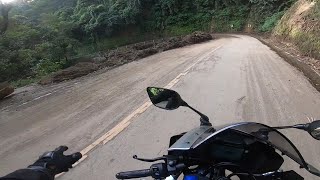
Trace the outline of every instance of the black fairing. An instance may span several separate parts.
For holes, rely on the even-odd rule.
[[[283,164],[284,160],[274,149],[268,145],[259,142],[255,142],[248,147],[248,150],[250,153],[245,154],[242,159],[241,166],[251,170],[254,173],[262,173],[274,171],[278,170],[281,166]]]
[[[267,144],[257,141],[250,136],[232,130],[228,130],[223,132],[218,135],[197,148],[194,152],[192,156],[200,155],[202,159],[209,159],[214,162],[233,162],[238,164],[244,169],[249,170],[254,173],[263,173],[272,171],[276,171],[280,168],[284,161],[282,157],[276,152],[275,152],[274,148]]]
[[[184,163],[188,166],[198,165],[202,168],[205,167],[209,168],[218,164],[230,163],[227,165],[235,167],[224,167],[234,172],[238,172],[237,168],[241,168],[241,171],[247,171],[251,173],[261,174],[279,170],[284,161],[281,155],[285,155],[287,156],[299,164],[301,168],[304,168],[314,175],[320,176],[320,171],[315,168],[306,162],[299,151],[290,140],[276,129],[263,124],[251,122],[242,122],[219,128],[214,128],[211,126],[200,126],[189,131],[182,136],[180,135],[173,137],[170,142],[170,147],[167,154],[183,158]],[[300,180],[302,176],[297,176],[294,179],[292,174],[292,180]],[[244,176],[241,180],[247,180]],[[290,172],[287,178],[291,177]]]
[[[185,133],[180,133],[182,134],[176,135],[171,137],[170,140],[169,147],[171,147],[176,141],[182,137]]]
[[[173,155],[189,157],[188,165],[203,163],[207,163],[232,162],[240,165],[244,169],[249,171],[253,173],[258,173],[258,174],[267,172],[276,171],[280,168],[284,161],[282,157],[269,145],[256,140],[251,136],[244,134],[238,132],[233,130],[226,130],[202,144],[195,149],[169,151],[169,155]],[[171,144],[177,141],[182,135],[172,136],[170,143]],[[231,170],[233,168],[228,168]]]

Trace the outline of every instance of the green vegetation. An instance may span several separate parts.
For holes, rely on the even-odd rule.
[[[14,87],[20,87],[28,85],[32,83],[35,83],[39,81],[39,79],[37,78],[28,78],[24,79],[21,79],[11,82],[11,85]]]
[[[270,17],[267,17],[263,25],[259,27],[259,30],[262,32],[268,32],[272,31],[275,26],[279,20],[280,20],[283,15],[284,15],[285,11],[281,11],[279,12],[278,12],[274,14]]]
[[[303,1],[299,1],[292,6],[284,15],[279,23],[275,28],[273,34],[278,37],[290,40],[295,44],[304,55],[310,56],[320,60],[320,0],[310,1],[305,0]],[[299,13],[295,12],[299,11]]]
[[[319,38],[320,33],[316,35],[311,33],[302,32],[298,32],[294,39],[295,44],[298,46],[302,53],[303,53],[308,56],[314,57],[315,58],[320,59],[320,36]]]
[[[242,32],[247,23],[252,24],[255,31],[270,31],[286,10],[296,0],[129,0],[35,0],[31,1],[23,0],[17,0],[12,4],[6,4],[0,3],[0,81],[16,81],[18,85],[23,85],[45,75],[73,65],[76,58],[118,47],[124,45],[141,41],[170,36],[178,36],[187,34],[197,30],[219,32]]]

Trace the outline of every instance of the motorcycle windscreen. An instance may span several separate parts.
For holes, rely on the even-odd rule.
[[[270,127],[263,124],[250,122],[243,122],[245,123],[241,123],[230,125],[219,130],[218,130],[205,138],[196,142],[193,146],[192,148],[196,148],[197,147],[201,144],[217,135],[222,132],[229,130],[234,130],[245,134],[250,135],[255,137],[261,141],[267,143],[280,151],[292,159],[300,165],[305,168],[308,169],[309,165],[307,164],[298,150],[288,138],[278,131]]]
[[[239,131],[243,133],[252,135],[261,140],[273,146],[292,159],[302,166],[306,168],[307,164],[298,150],[292,143],[288,138],[278,131],[272,128],[262,124],[254,123],[249,123],[247,124],[239,125],[231,128],[231,129]]]

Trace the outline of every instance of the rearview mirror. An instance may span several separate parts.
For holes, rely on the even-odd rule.
[[[307,129],[309,133],[314,139],[319,140],[320,140],[320,120],[315,120],[317,121],[314,121],[309,124]]]
[[[189,108],[195,112],[200,115],[201,119],[200,117],[201,126],[211,126],[213,125],[209,122],[209,118],[205,115],[200,112],[189,105],[183,100],[182,99],[178,93],[172,90],[168,89],[161,88],[155,87],[148,87],[147,90],[147,92],[152,103],[157,107],[168,110],[173,110],[179,108],[180,106],[184,106]]]
[[[184,105],[185,103],[181,98],[179,94],[173,90],[155,87],[148,87],[147,90],[147,92],[152,103],[157,107],[168,110],[173,110],[178,108],[179,107]]]

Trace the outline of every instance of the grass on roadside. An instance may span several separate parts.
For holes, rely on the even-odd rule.
[[[10,84],[16,88],[21,87],[32,84],[33,83],[35,83],[39,81],[41,79],[39,78],[28,78],[26,79],[20,79],[15,81],[11,81]]]

